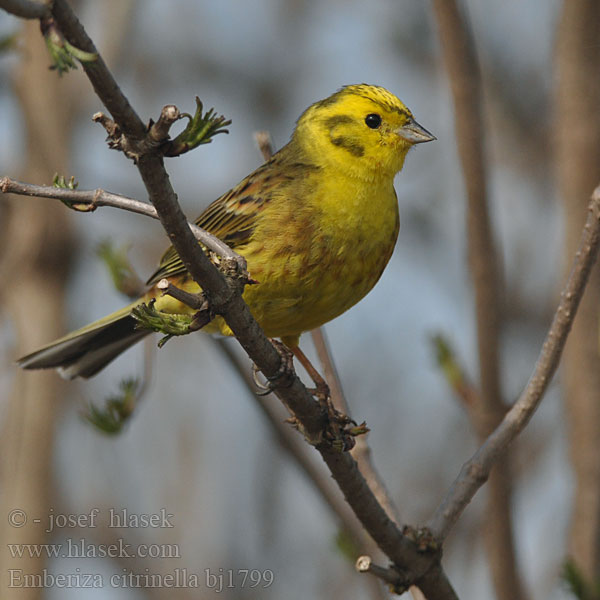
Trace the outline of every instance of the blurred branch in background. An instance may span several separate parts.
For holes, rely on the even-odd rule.
[[[586,192],[600,177],[600,40],[600,3],[595,0],[564,0],[558,26],[556,52],[556,74],[554,128],[556,139],[556,170],[565,220],[565,256],[572,255],[576,248],[584,213]],[[570,456],[575,474],[576,487],[572,510],[569,547],[573,562],[587,580],[596,582],[600,577],[600,454],[598,445],[600,438],[600,360],[599,351],[600,269],[594,268],[565,350],[564,373],[564,397],[569,423]]]
[[[0,202],[9,217],[2,222],[3,251],[0,262],[0,277],[11,284],[2,286],[0,296],[14,322],[18,339],[29,346],[41,344],[63,332],[64,298],[65,286],[74,244],[70,231],[68,213],[58,205],[12,197],[1,197]],[[11,527],[6,518],[10,510],[19,509],[32,517],[46,514],[51,502],[50,494],[55,421],[61,409],[62,383],[53,372],[42,371],[30,374],[19,371],[16,375],[0,438],[0,512],[3,516],[0,527],[0,538],[15,543],[39,544],[46,541],[45,525],[30,521],[22,527]],[[22,176],[33,181],[51,180],[55,168],[66,170],[76,107],[72,100],[80,100],[80,94],[74,94],[74,82],[64,82],[48,69],[49,59],[37,22],[28,22],[22,27],[27,51],[22,54],[14,76],[14,84],[22,112],[25,141]],[[39,573],[44,567],[44,557],[12,558],[5,543],[0,550],[0,568],[5,598],[9,569],[20,569],[26,573]],[[34,587],[18,589],[19,599],[42,598],[42,590]],[[24,345],[15,349],[18,355],[27,349]]]
[[[374,466],[371,449],[366,436],[358,436],[355,447],[350,452],[357,462],[361,472],[380,503],[394,522],[399,526],[402,522],[398,509],[394,503],[379,473]],[[311,331],[311,337],[321,364],[325,378],[330,387],[334,406],[343,413],[351,416],[351,412],[347,403],[328,343],[324,327]]]
[[[498,261],[488,207],[487,170],[481,76],[475,45],[465,5],[461,9],[455,0],[433,0],[434,15],[438,26],[442,55],[445,63],[454,104],[456,137],[467,197],[466,211],[469,265],[474,288],[478,354],[480,375],[477,402],[466,405],[473,425],[482,443],[501,421],[505,412],[500,381],[499,350],[502,293],[498,271]],[[489,483],[487,512],[484,525],[486,547],[495,590],[499,600],[518,600],[526,598],[516,562],[511,509],[512,481],[510,453],[500,457],[491,473]]]

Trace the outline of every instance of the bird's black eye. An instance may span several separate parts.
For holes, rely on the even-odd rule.
[[[366,125],[370,128],[373,129],[377,129],[381,124],[381,120],[382,122],[381,116],[375,113],[371,113],[366,116],[365,121]]]

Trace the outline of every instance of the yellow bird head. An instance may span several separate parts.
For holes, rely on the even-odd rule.
[[[314,159],[318,156],[318,162],[345,171],[348,175],[362,179],[371,180],[394,176],[402,168],[406,154],[413,145],[434,140],[434,136],[415,121],[411,112],[398,98],[382,87],[363,84],[345,86],[329,97],[310,106],[299,118],[293,138]]]

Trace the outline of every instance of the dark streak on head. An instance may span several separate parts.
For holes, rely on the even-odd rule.
[[[324,122],[325,127],[329,130],[331,140],[333,144],[343,148],[350,152],[353,156],[360,157],[364,155],[364,147],[359,143],[350,137],[342,135],[336,135],[335,130],[338,126],[352,123],[356,120],[348,115],[335,115],[325,119]]]
[[[362,157],[364,154],[364,147],[360,144],[349,137],[339,136],[337,137],[332,137],[331,140],[333,144],[342,148],[346,150],[354,156],[358,157]]]
[[[329,117],[324,121],[325,125],[328,129],[332,129],[341,124],[345,124],[353,122],[353,118],[347,115],[338,115]]]
[[[366,99],[376,104],[386,111],[395,112],[407,118],[411,118],[412,115],[410,111],[400,106],[396,102],[384,96],[388,96],[394,97],[385,90],[376,86],[367,86],[364,84],[353,85],[345,86],[329,97],[314,104],[314,108],[325,108],[330,107],[341,101],[347,95],[355,95]],[[364,88],[373,89],[375,93],[369,92]],[[382,98],[382,91],[384,95]]]

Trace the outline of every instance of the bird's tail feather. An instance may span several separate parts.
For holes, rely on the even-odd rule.
[[[150,332],[149,330],[136,329],[136,321],[130,314],[131,310],[139,301],[87,326],[71,333],[18,360],[17,364],[25,369],[35,369],[56,368],[62,376],[68,379],[72,379],[78,376],[88,378],[94,375],[120,354]]]

